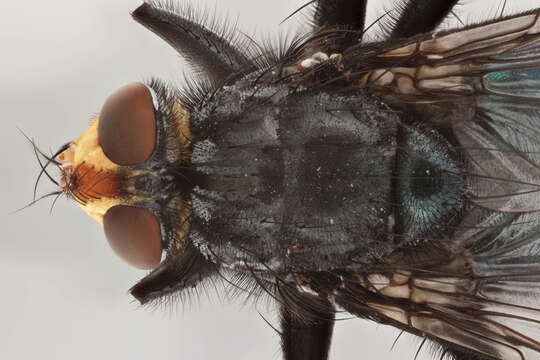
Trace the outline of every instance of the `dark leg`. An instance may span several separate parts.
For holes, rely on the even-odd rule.
[[[292,312],[289,307],[285,305],[281,305],[281,334],[282,348],[285,360],[327,360],[333,331],[334,319],[334,308],[328,301],[325,309],[319,307],[316,313],[310,314],[310,319],[299,317],[297,313]],[[310,295],[302,295],[300,296],[314,297]],[[313,301],[306,298],[307,302]]]
[[[320,0],[316,3],[313,22],[316,26],[322,28],[339,28],[344,32],[337,35],[336,43],[333,48],[329,49],[329,52],[341,52],[346,48],[357,43],[361,40],[364,27],[367,0]]]
[[[314,23],[320,27],[327,26],[345,27],[355,31],[362,31],[364,27],[367,0],[319,0],[316,5],[314,17]]]
[[[130,289],[130,293],[143,305],[151,302],[165,296],[175,293],[181,293],[183,290],[192,288],[204,279],[216,273],[216,268],[214,264],[209,263],[197,249],[190,245],[183,249],[180,256],[169,256],[156,268],[148,275]]]
[[[449,13],[459,0],[410,0],[402,5],[391,33],[391,38],[404,38],[434,30]]]
[[[163,39],[179,52],[181,56],[185,58],[187,62],[208,78],[214,81],[219,82],[226,80],[232,75],[245,72],[253,68],[253,66],[241,51],[237,49],[225,38],[215,33],[198,23],[187,14],[179,14],[175,13],[165,5],[155,5],[145,2],[131,14],[134,19]]]

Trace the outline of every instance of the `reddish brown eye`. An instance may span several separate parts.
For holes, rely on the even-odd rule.
[[[98,129],[98,140],[106,156],[113,162],[119,165],[134,165],[145,161],[152,153],[155,147],[156,127],[151,93],[145,85],[138,83],[133,83],[121,87],[108,98],[102,108],[100,115]]]
[[[113,250],[124,260],[133,266],[142,269],[151,269],[158,265],[161,259],[161,236],[159,224],[156,218],[149,210],[137,207],[121,205],[117,205],[110,208],[103,217],[103,224],[105,233],[108,241]]]

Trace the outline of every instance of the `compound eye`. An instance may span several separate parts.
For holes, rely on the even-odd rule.
[[[123,205],[118,205],[110,208],[103,217],[103,223],[105,234],[110,245],[117,255],[132,266],[142,269],[151,269],[157,266],[161,259],[161,236],[159,224],[154,214],[148,210],[143,208]]]
[[[100,112],[98,128],[98,141],[108,159],[119,165],[135,165],[148,159],[155,148],[156,128],[152,96],[148,88],[140,83],[132,83],[122,87],[108,97]]]

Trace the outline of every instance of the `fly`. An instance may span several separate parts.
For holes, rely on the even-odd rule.
[[[452,13],[457,1],[419,0],[404,3],[398,16],[394,16],[385,41],[369,42],[364,39],[366,0],[314,0],[311,31],[276,50],[201,22],[191,9],[160,2],[145,2],[132,13],[133,18],[174,47],[197,72],[197,78],[179,90],[158,79],[123,86],[109,97],[87,131],[49,158],[44,155],[40,177],[45,173],[67,195],[100,224],[112,249],[129,264],[152,271],[129,291],[143,305],[181,294],[209,279],[219,280],[248,297],[268,296],[280,308],[280,334],[284,359],[327,359],[336,313],[342,309],[353,315],[393,326],[435,343],[443,356],[460,360],[492,359],[519,360],[540,358],[540,287],[539,220],[540,9],[454,30],[432,33],[439,23]],[[53,180],[47,169],[52,164],[60,168],[60,180]]]

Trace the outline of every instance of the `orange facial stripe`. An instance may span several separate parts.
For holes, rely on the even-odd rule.
[[[83,163],[75,168],[69,167],[64,169],[64,176],[65,178],[63,190],[68,193],[70,193],[77,199],[83,202],[87,202],[104,197],[113,198],[119,194],[120,188],[120,180],[118,175],[114,172],[110,170],[97,169],[96,167],[85,163]]]

